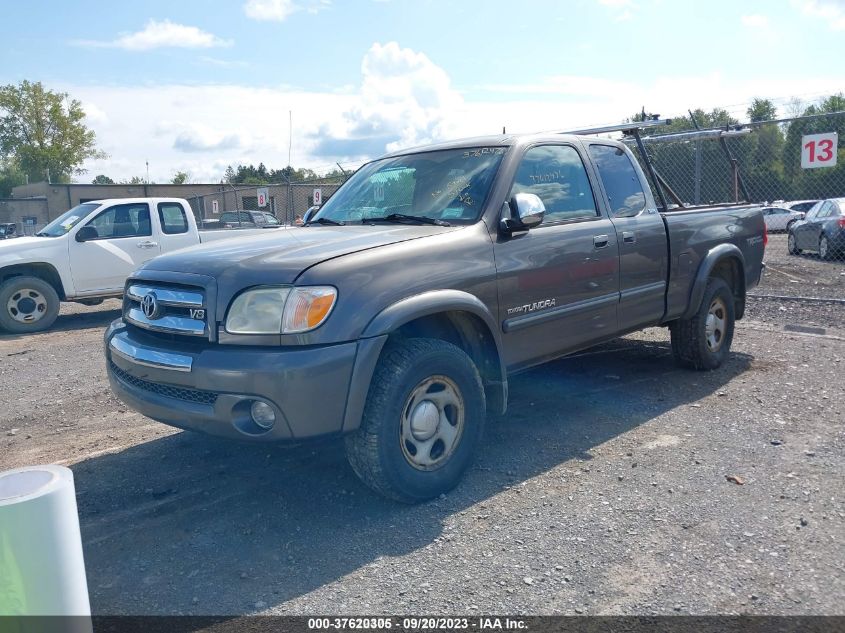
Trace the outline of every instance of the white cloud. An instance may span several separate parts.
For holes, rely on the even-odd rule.
[[[451,130],[448,113],[462,106],[462,99],[459,93],[451,87],[447,73],[423,54],[400,46],[395,41],[386,44],[374,43],[364,57],[360,66],[363,79],[357,103],[344,114],[344,123],[331,129],[323,129],[323,150],[329,149],[327,141],[380,138],[385,140],[385,149],[391,150],[445,138]]]
[[[247,62],[239,60],[229,60],[221,59],[209,56],[198,56],[197,61],[203,64],[213,66],[220,68],[244,68],[249,65]]]
[[[758,14],[742,15],[740,19],[743,26],[752,29],[765,30],[771,27],[767,16]]]
[[[283,21],[295,12],[304,10],[310,13],[316,13],[326,8],[331,4],[330,0],[301,0],[297,2],[293,0],[247,0],[243,7],[246,15],[250,18],[262,21]]]
[[[828,23],[830,29],[836,31],[845,31],[845,0],[792,0],[792,4],[797,7],[806,15],[813,17],[820,18]]]
[[[598,0],[599,4],[615,12],[615,21],[626,21],[630,20],[634,17],[634,13],[638,6],[633,0]]]
[[[158,48],[207,48],[232,46],[232,41],[222,39],[197,27],[178,24],[165,19],[161,21],[152,20],[148,21],[144,29],[133,33],[124,33],[112,41],[90,40],[72,40],[73,44],[80,46],[100,48],[119,48],[131,51],[143,51]]]
[[[192,124],[184,127],[176,136],[172,144],[172,148],[182,152],[197,153],[205,153],[213,151],[221,151],[238,149],[242,148],[244,144],[239,133],[235,132],[229,133],[224,133],[204,125]]]
[[[98,146],[112,158],[85,163],[90,174],[106,174],[117,180],[144,174],[144,161],[149,159],[152,180],[167,181],[175,171],[191,172],[194,182],[219,182],[227,165],[265,162],[268,167],[280,168],[287,164],[289,133],[287,111],[293,111],[293,166],[329,170],[338,159],[345,166],[391,149],[433,141],[500,132],[505,125],[509,133],[569,129],[616,123],[643,108],[667,116],[683,114],[689,107],[706,109],[733,104],[746,104],[755,96],[786,97],[791,95],[830,94],[841,90],[841,77],[759,78],[740,76],[732,78],[717,72],[688,75],[663,75],[641,83],[584,75],[556,75],[534,83],[472,87],[472,97],[462,97],[445,70],[425,55],[391,42],[373,44],[362,59],[360,82],[354,87],[308,91],[288,86],[261,88],[238,84],[220,85],[56,86],[84,103],[88,125],[96,131]],[[730,110],[738,117],[744,117],[745,105]]]

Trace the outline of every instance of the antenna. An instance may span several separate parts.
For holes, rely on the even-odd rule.
[[[289,110],[289,147],[288,162],[288,166],[292,166],[291,163],[292,141],[292,110]]]

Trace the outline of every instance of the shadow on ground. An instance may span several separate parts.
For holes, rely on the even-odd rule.
[[[512,378],[510,412],[505,418],[488,420],[487,433],[476,464],[459,487],[445,498],[415,508],[392,503],[369,492],[354,476],[337,441],[291,448],[231,443],[191,433],[179,433],[74,465],[92,608],[98,614],[244,613],[258,600],[271,607],[335,581],[382,556],[400,555],[427,546],[441,534],[443,519],[572,459],[589,459],[589,450],[674,408],[709,395],[749,368],[752,358],[738,353],[719,371],[701,374],[674,369],[667,344],[621,339],[582,355],[561,360]]]

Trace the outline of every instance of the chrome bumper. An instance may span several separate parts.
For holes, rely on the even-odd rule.
[[[173,353],[147,347],[136,342],[130,341],[126,332],[121,332],[114,335],[109,341],[109,348],[112,353],[140,365],[160,369],[164,369],[182,372],[188,372],[192,371],[193,358],[189,356]]]

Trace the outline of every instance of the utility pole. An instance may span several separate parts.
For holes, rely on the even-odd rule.
[[[695,145],[694,181],[694,194],[693,205],[700,205],[701,195],[702,163],[702,149],[701,140],[696,140]],[[692,123],[698,131],[700,128],[692,111],[688,110]]]
[[[149,162],[150,161],[146,160],[146,184],[149,184],[150,182],[149,171]]]

